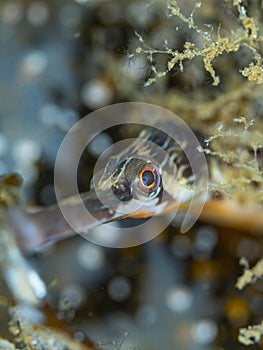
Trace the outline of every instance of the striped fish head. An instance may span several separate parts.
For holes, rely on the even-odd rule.
[[[148,127],[142,130],[137,139],[131,143],[130,147],[115,156],[110,158],[101,178],[98,183],[98,188],[105,190],[110,190],[119,203],[113,209],[114,213],[120,211],[129,204],[134,203],[134,205],[128,205],[131,210],[126,217],[145,217],[164,214],[170,211],[187,206],[193,196],[195,188],[194,184],[195,180],[190,163],[184,150],[187,145],[180,145],[171,138],[157,128]]]

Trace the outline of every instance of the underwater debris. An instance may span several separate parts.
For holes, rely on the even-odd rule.
[[[243,256],[240,260],[240,265],[244,266],[245,268],[244,272],[243,272],[242,276],[239,277],[236,283],[236,287],[240,290],[242,289],[249,284],[253,283],[258,279],[263,277],[263,258],[258,261],[252,268],[249,268],[248,262]]]
[[[53,329],[36,324],[26,319],[18,312],[14,308],[10,310],[12,320],[9,325],[9,330],[11,335],[13,336],[15,345],[21,350],[43,350],[41,349],[50,350],[90,350],[94,349],[93,347],[79,343],[73,339],[68,335],[60,330]]]
[[[263,334],[263,321],[261,324],[253,325],[254,326],[249,326],[246,328],[242,328],[239,330],[239,334],[238,338],[239,342],[245,345],[253,345],[259,342]]]

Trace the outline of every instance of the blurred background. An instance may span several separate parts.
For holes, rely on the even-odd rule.
[[[242,114],[249,118],[256,115],[259,120],[262,116],[262,87],[256,86],[252,96],[251,87],[239,71],[252,58],[245,48],[236,54],[224,55],[216,60],[215,67],[221,78],[219,86],[212,86],[213,81],[202,65],[200,59],[186,61],[184,71],[178,68],[148,87],[154,65],[164,66],[165,60],[161,57],[150,58],[135,50],[140,44],[139,32],[154,47],[169,45],[180,50],[186,41],[198,41],[198,35],[190,30],[183,21],[167,16],[167,1],[119,0],[112,1],[66,0],[0,0],[0,174],[16,171],[23,176],[23,204],[47,205],[55,202],[53,179],[53,170],[57,152],[63,138],[76,121],[98,108],[118,102],[139,101],[154,103],[167,108],[203,131],[222,129],[222,125],[231,124],[234,116]],[[53,323],[60,319],[77,341],[89,340],[101,349],[185,350],[214,349],[244,349],[237,339],[239,327],[261,322],[263,317],[263,281],[259,280],[241,292],[235,288],[236,278],[243,272],[238,260],[245,256],[252,265],[262,256],[263,244],[259,236],[239,231],[198,222],[187,234],[180,234],[176,227],[169,227],[156,239],[138,247],[126,249],[105,248],[75,237],[27,257],[48,287],[47,306],[40,310],[42,322],[48,319],[48,308],[52,310]],[[225,31],[238,28],[237,12],[230,1],[205,1],[199,12],[194,13],[198,23],[216,28],[220,22]],[[92,169],[99,154],[115,141],[129,136],[129,130],[122,128],[104,133],[87,147],[79,170],[80,188],[84,190],[89,187]],[[190,16],[195,5],[193,0],[179,2],[183,13]],[[262,14],[261,2],[254,1],[250,9],[252,15],[257,10],[259,18]],[[12,300],[12,291],[8,291],[1,281],[0,292]],[[25,308],[25,316],[35,318],[33,311]],[[107,234],[102,226],[97,229],[103,235]],[[253,347],[262,349],[262,343]]]

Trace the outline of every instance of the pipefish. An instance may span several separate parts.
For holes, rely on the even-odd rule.
[[[59,204],[55,204],[35,210],[17,208],[10,211],[9,221],[16,233],[20,245],[27,251],[33,251],[49,242],[56,242],[76,234],[66,219],[65,215],[73,218],[78,232],[86,233],[97,225],[127,218],[146,218],[171,212],[175,210],[186,210],[196,191],[201,195],[205,185],[203,175],[203,169],[198,169],[198,165],[202,163],[203,156],[202,145],[203,138],[198,132],[194,132],[199,142],[198,147],[184,137],[183,132],[176,133],[183,135],[177,141],[159,129],[158,124],[153,127],[147,127],[142,129],[135,141],[132,142],[129,148],[112,157],[110,157],[105,168],[97,177],[96,188],[92,188],[78,197],[72,197],[61,200]],[[218,200],[210,193],[206,199],[203,209],[200,213],[201,219],[208,222],[231,227],[258,231],[263,228],[263,219],[260,210],[248,209],[228,199]],[[80,207],[84,204],[90,215],[79,215]],[[127,208],[128,204],[132,210],[128,211],[119,208]],[[114,198],[116,203],[109,206]],[[193,170],[193,164],[197,165]]]

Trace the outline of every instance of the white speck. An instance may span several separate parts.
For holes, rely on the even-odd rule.
[[[41,149],[40,144],[30,139],[22,139],[15,142],[15,143],[12,150],[12,156],[15,161],[20,165],[23,165],[24,168],[26,165],[30,165],[33,163],[37,160],[38,160],[41,155]]]
[[[110,297],[114,300],[120,302],[124,301],[130,296],[131,292],[131,284],[129,280],[125,278],[120,276],[121,277],[115,277],[111,279],[107,287],[107,290]]]
[[[103,152],[110,146],[112,145],[112,141],[111,137],[107,134],[106,133],[102,133],[98,135],[89,143],[88,148],[89,152],[94,156],[96,157],[100,155]]]
[[[46,24],[49,18],[49,9],[46,3],[41,1],[34,1],[36,2],[32,2],[28,9],[27,14],[28,21],[33,25],[37,26],[41,26]]]
[[[224,127],[224,123],[222,122],[218,122],[218,124],[217,122],[215,126],[217,131],[222,131]]]
[[[39,75],[43,73],[45,70],[47,66],[47,62],[48,62],[46,54],[44,52],[36,50],[37,51],[33,51],[26,55],[22,61],[21,66],[22,73],[27,77],[31,78]]]
[[[218,331],[216,323],[214,321],[207,319],[202,319],[204,320],[200,320],[195,324],[194,324],[191,331],[193,339],[196,343],[203,345],[209,344],[214,341],[217,335]]]
[[[81,91],[81,97],[84,104],[88,107],[92,109],[96,109],[107,105],[111,103],[113,98],[113,92],[111,88],[103,81],[98,79],[88,81],[82,88]]]
[[[173,311],[179,313],[187,312],[192,305],[193,301],[193,295],[191,291],[186,287],[182,286],[178,287],[176,287],[169,290],[167,294],[165,299],[166,301],[166,305]]]
[[[99,269],[104,266],[105,261],[104,252],[102,248],[101,247],[87,242],[87,243],[82,244],[78,250],[77,254],[77,258],[81,266],[89,270],[95,270]]]

